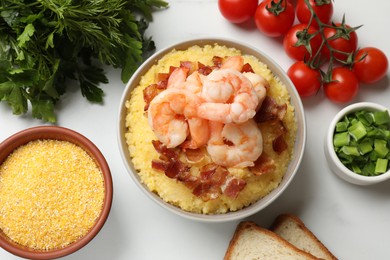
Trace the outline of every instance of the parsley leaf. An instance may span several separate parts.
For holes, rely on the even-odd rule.
[[[53,123],[57,120],[55,110],[55,105],[66,92],[69,80],[77,82],[81,93],[88,101],[95,103],[103,103],[104,92],[98,85],[109,83],[102,66],[109,65],[122,70],[121,78],[124,83],[128,81],[131,76],[141,63],[155,48],[154,42],[149,38],[144,37],[148,24],[152,19],[152,12],[157,8],[165,8],[169,4],[161,0],[8,0],[1,0],[0,11],[0,100],[7,103],[15,115],[26,114],[31,104],[32,117]]]

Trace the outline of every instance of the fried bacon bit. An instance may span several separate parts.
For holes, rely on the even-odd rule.
[[[207,66],[199,62],[198,63],[198,72],[201,74],[206,76],[210,74],[213,70],[213,68],[209,66]]]
[[[166,168],[168,167],[168,163],[164,161],[158,160],[152,160],[152,167],[153,169],[165,172]]]
[[[189,61],[181,61],[180,63],[180,67],[182,67],[187,68],[190,73],[194,71],[195,67],[194,69],[194,65],[193,62]]]
[[[157,82],[158,82],[157,84],[159,89],[166,89],[167,85],[167,82],[170,75],[169,73],[158,73],[157,76]]]
[[[151,84],[143,90],[143,97],[145,102],[144,111],[148,110],[150,103],[154,98],[156,96],[161,92],[158,88],[157,84]]]
[[[185,186],[191,190],[194,195],[200,198],[204,201],[207,201],[218,198],[222,193],[232,198],[236,198],[238,194],[245,186],[246,182],[231,175],[226,168],[212,163],[207,164],[201,167],[199,176],[195,176],[191,174],[191,169],[189,165],[179,160],[177,150],[170,148],[168,148],[159,141],[152,141],[153,146],[160,155],[160,160],[152,160],[152,168],[156,170],[164,172],[167,177],[182,182]]]
[[[178,154],[176,150],[173,148],[168,148],[161,142],[157,140],[152,140],[152,144],[157,152],[166,158],[165,160],[172,159],[176,159],[178,158]]]
[[[222,190],[223,194],[231,198],[237,198],[238,194],[245,188],[246,184],[246,182],[242,179],[240,179],[235,177],[232,177],[228,178],[222,188]]]
[[[259,110],[256,114],[254,118],[257,123],[278,119],[281,120],[283,119],[287,111],[287,104],[283,104],[281,105],[277,104],[275,100],[272,98],[268,96],[266,96]]]
[[[221,187],[226,181],[227,175],[228,177],[228,172],[225,168],[212,163],[206,165],[201,168],[201,172],[199,178],[199,183],[193,190],[193,194],[198,197],[200,197],[203,201],[207,201],[213,199],[215,199],[219,197],[221,193]]]
[[[176,179],[184,181],[186,176],[188,177],[189,175],[190,167],[178,160],[170,160],[168,166],[165,171],[166,176],[170,178],[176,178]]]
[[[276,136],[276,137],[273,141],[273,149],[276,153],[280,154],[284,151],[287,150],[288,146],[287,142],[285,140],[285,135],[288,131],[286,127],[284,125],[283,121],[276,119],[277,120],[270,121],[271,128],[273,132],[274,136]]]
[[[272,143],[273,147],[273,149],[276,153],[280,154],[288,148],[288,145],[286,141],[285,140],[284,135],[280,135],[274,139]]]
[[[273,159],[263,152],[261,156],[254,162],[255,164],[254,166],[250,167],[249,168],[249,169],[253,174],[258,176],[269,173],[275,169],[275,163]]]
[[[201,161],[205,158],[206,154],[206,151],[203,149],[199,148],[197,149],[188,149],[184,150],[184,152],[186,156],[187,161],[190,163],[197,163]]]
[[[270,124],[273,130],[273,133],[276,135],[282,135],[287,133],[287,129],[284,125],[283,121],[282,121],[278,119],[270,122]]]
[[[175,70],[178,68],[180,68],[175,66],[170,66],[169,69],[169,74],[168,79],[169,77],[173,72]]]
[[[220,68],[222,65],[224,60],[223,58],[218,56],[214,56],[212,59],[213,64],[217,67]]]
[[[241,70],[242,73],[247,72],[255,73],[254,72],[254,71],[252,67],[249,63],[245,63],[243,66],[243,68]]]

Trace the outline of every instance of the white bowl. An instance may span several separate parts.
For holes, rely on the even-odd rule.
[[[325,155],[329,166],[332,171],[339,177],[344,180],[353,184],[360,185],[370,185],[385,181],[390,179],[390,170],[382,174],[375,176],[366,176],[358,174],[354,172],[349,169],[341,162],[336,153],[334,149],[333,143],[333,139],[334,131],[336,124],[346,115],[363,109],[371,111],[389,111],[389,109],[379,104],[374,103],[370,102],[360,102],[348,106],[339,111],[333,119],[330,125],[326,136],[325,145]]]
[[[179,43],[161,50],[153,55],[141,65],[131,78],[126,86],[119,106],[118,123],[118,139],[121,155],[125,165],[131,177],[139,188],[151,199],[159,205],[172,212],[183,217],[194,220],[208,222],[219,222],[230,221],[244,218],[257,212],[263,209],[276,199],[287,187],[295,175],[300,164],[303,156],[306,139],[306,124],[303,107],[298,93],[290,80],[282,68],[268,56],[260,51],[241,43],[225,39],[214,38],[210,39],[197,39]],[[195,45],[203,46],[216,43],[241,50],[245,54],[253,55],[268,66],[271,71],[285,84],[291,96],[291,103],[295,109],[295,117],[297,124],[297,132],[293,158],[292,159],[282,181],[279,186],[266,196],[255,203],[238,211],[221,214],[210,215],[187,212],[164,201],[156,194],[150,191],[141,181],[132,163],[128,148],[124,134],[126,131],[125,120],[126,110],[125,103],[130,97],[131,92],[139,83],[140,79],[149,69],[153,65],[162,57],[174,49],[179,50],[184,50]]]

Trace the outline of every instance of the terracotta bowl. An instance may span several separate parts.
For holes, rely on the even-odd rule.
[[[18,244],[9,239],[1,229],[0,232],[0,246],[11,253],[17,256],[30,259],[50,259],[62,257],[70,254],[80,249],[92,240],[99,232],[105,223],[110,211],[112,202],[113,188],[112,179],[109,167],[104,157],[97,147],[89,140],[84,136],[72,130],[66,128],[55,126],[38,126],[21,131],[9,137],[0,144],[0,165],[5,161],[9,154],[13,152],[17,148],[31,141],[39,139],[51,139],[71,142],[82,148],[94,159],[101,170],[103,176],[105,192],[104,196],[103,207],[97,220],[87,234],[64,248],[48,250],[35,250]]]
[[[159,205],[168,210],[178,215],[192,220],[208,222],[222,222],[231,221],[243,218],[256,213],[265,208],[283,193],[294,177],[300,165],[303,156],[306,139],[306,124],[303,107],[300,97],[288,76],[284,71],[273,59],[262,52],[243,43],[226,39],[214,38],[207,38],[205,39],[196,39],[175,44],[159,51],[142,64],[129,81],[124,91],[120,104],[118,116],[118,140],[123,161],[130,175],[138,187],[151,199]],[[160,59],[165,55],[174,49],[179,50],[185,50],[192,46],[197,45],[201,46],[217,44],[239,49],[244,54],[253,55],[268,66],[268,67],[280,80],[287,88],[291,97],[290,103],[295,107],[295,117],[297,125],[297,132],[295,145],[292,159],[280,185],[266,196],[255,203],[238,211],[221,214],[200,214],[187,212],[162,200],[158,195],[150,191],[141,181],[132,163],[132,162],[125,136],[126,130],[125,120],[126,112],[126,108],[125,103],[130,97],[132,91],[139,83],[142,76]]]

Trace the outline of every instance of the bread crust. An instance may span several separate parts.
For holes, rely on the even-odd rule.
[[[309,228],[307,228],[303,221],[298,217],[292,214],[286,213],[278,216],[274,221],[270,228],[269,229],[277,234],[281,233],[279,231],[282,227],[284,225],[288,222],[286,221],[291,221],[295,223],[305,234],[311,241],[313,243],[319,248],[326,257],[326,259],[328,259],[337,260],[337,259],[330,251],[312,232]]]
[[[229,244],[228,248],[224,257],[224,260],[233,260],[232,256],[240,239],[243,234],[251,229],[264,234],[268,236],[273,239],[279,243],[280,247],[284,247],[289,249],[295,252],[295,253],[303,258],[309,259],[318,259],[318,258],[296,247],[270,230],[263,228],[259,226],[255,223],[251,221],[241,221],[238,225]]]

